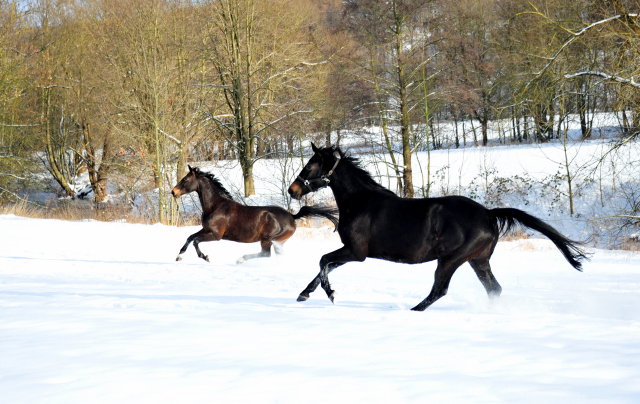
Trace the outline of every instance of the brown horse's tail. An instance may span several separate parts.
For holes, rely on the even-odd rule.
[[[499,208],[495,209],[487,210],[489,216],[496,220],[497,228],[501,235],[505,234],[509,232],[520,225],[533,229],[541,233],[551,240],[562,253],[569,263],[576,269],[582,271],[582,260],[589,259],[586,253],[581,247],[581,243],[569,239],[561,234],[551,226],[539,219],[520,210],[512,208]]]
[[[331,221],[337,229],[338,221],[338,214],[339,212],[337,208],[321,207],[307,206],[303,206],[297,214],[292,215],[295,220],[300,219],[306,217],[323,217]]]

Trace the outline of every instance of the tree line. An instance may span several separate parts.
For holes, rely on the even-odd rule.
[[[60,194],[72,197],[79,195],[73,180],[86,169],[96,203],[107,198],[107,183],[116,183],[125,193],[157,188],[157,221],[171,224],[177,210],[168,188],[186,173],[186,161],[234,159],[242,168],[245,196],[254,194],[253,167],[257,160],[298,154],[306,140],[338,145],[345,132],[373,125],[381,131],[378,147],[388,155],[390,172],[399,195],[414,197],[412,154],[444,147],[487,146],[489,121],[505,122],[501,143],[545,142],[563,135],[563,124],[570,115],[579,117],[582,137],[590,137],[594,112],[613,112],[620,118],[621,143],[636,138],[640,124],[640,83],[636,82],[640,57],[639,0],[536,0],[532,1],[452,0],[201,0],[0,0],[0,204],[23,199],[25,193],[53,180]],[[455,122],[456,134],[445,140],[433,122]],[[469,122],[474,130],[457,132],[458,122]]]

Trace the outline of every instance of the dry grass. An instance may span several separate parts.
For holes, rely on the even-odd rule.
[[[535,251],[540,248],[535,246],[535,244],[528,240],[530,238],[530,234],[528,234],[521,229],[523,228],[516,228],[507,234],[501,237],[499,241],[513,241],[517,242],[514,248],[520,251],[524,251],[531,252]]]
[[[620,248],[620,249],[625,251],[640,252],[640,241],[632,239],[627,239],[621,243]]]
[[[129,206],[123,205],[113,205],[107,204],[99,206],[89,202],[79,201],[55,201],[49,202],[45,205],[38,205],[28,202],[22,201],[17,203],[0,206],[0,214],[11,214],[22,217],[45,219],[53,219],[73,221],[86,220],[92,220],[108,222],[115,221],[125,221],[129,223],[135,223],[150,224],[155,222],[147,217],[132,210]]]
[[[524,232],[523,232],[521,228],[517,228],[517,229],[511,231],[507,234],[502,237],[501,238],[502,241],[515,241],[525,239],[529,239],[530,235]]]
[[[91,202],[76,200],[53,200],[44,205],[40,205],[23,201],[14,204],[0,205],[0,214],[12,214],[16,216],[32,218],[65,220],[69,221],[92,220],[105,222],[122,221],[129,223],[146,224],[158,223],[153,214],[149,212],[141,212],[133,209],[127,204],[105,204],[97,205]],[[304,218],[295,222],[298,228],[305,228],[312,229],[330,227],[333,231],[333,225],[329,220],[322,218]],[[200,215],[192,215],[184,216],[181,211],[178,226],[201,226],[201,219]]]
[[[329,227],[333,229],[334,225],[328,219],[322,218],[303,218],[296,221],[296,226],[299,228],[314,228]]]
[[[332,224],[331,227],[298,227],[293,237],[303,240],[330,240],[334,239],[339,240],[339,236],[337,232],[334,232]]]
[[[524,240],[521,240],[518,244],[518,250],[532,252],[536,250],[536,247],[532,242]]]

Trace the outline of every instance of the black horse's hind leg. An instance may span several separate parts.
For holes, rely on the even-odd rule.
[[[178,261],[182,260],[182,256],[186,251],[191,242],[205,233],[205,229],[201,229],[201,230],[193,234],[188,237],[186,242],[182,248],[181,249],[178,256],[177,255],[176,261]]]
[[[423,301],[410,310],[417,311],[423,311],[440,298],[447,294],[450,281],[457,268],[465,262],[463,260],[439,259],[437,269],[436,267],[434,284],[430,293]]]
[[[491,270],[488,259],[482,259],[477,258],[469,261],[469,263],[475,272],[477,276],[483,285],[489,297],[498,297],[501,293],[502,289],[498,282],[494,276]]]
[[[321,281],[321,277],[320,272],[300,294],[296,301],[300,301],[299,302],[307,300],[312,292],[316,290]],[[328,274],[336,268],[344,264],[345,263],[332,263],[328,265]]]
[[[247,260],[255,258],[270,257],[271,255],[271,248],[272,242],[268,240],[263,240],[262,242],[261,240],[261,245],[262,249],[260,253],[250,254],[245,255],[237,260],[235,264],[240,264]]]

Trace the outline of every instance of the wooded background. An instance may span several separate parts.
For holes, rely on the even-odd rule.
[[[609,112],[619,117],[620,145],[637,137],[640,120],[640,83],[635,81],[640,67],[640,0],[455,0],[406,1],[346,0],[228,0],[208,1],[118,0],[52,0],[18,1],[0,0],[0,204],[22,200],[26,191],[48,186],[52,178],[60,195],[78,196],[72,179],[87,170],[96,202],[105,200],[108,184],[124,192],[158,188],[157,221],[170,224],[175,205],[168,191],[185,173],[187,161],[237,160],[243,171],[245,195],[255,194],[252,168],[259,159],[299,155],[304,141],[312,140],[321,144],[339,144],[344,133],[366,126],[377,126],[384,134],[378,147],[389,155],[398,195],[414,197],[411,154],[446,147],[489,146],[488,127],[490,121],[507,122],[498,143],[546,142],[561,135],[563,122],[570,115],[579,117],[582,137],[590,138],[594,112]],[[467,122],[471,129],[444,136],[433,122]]]

